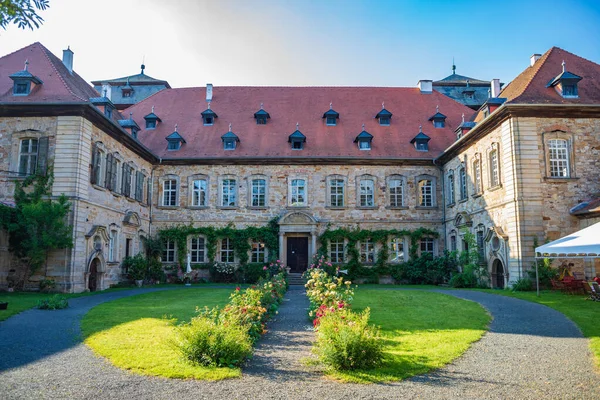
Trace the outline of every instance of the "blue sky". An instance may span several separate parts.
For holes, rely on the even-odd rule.
[[[481,79],[499,78],[506,84],[528,66],[530,54],[546,52],[553,45],[600,63],[600,1],[412,1],[285,1],[105,0],[101,2],[73,0],[51,0],[50,9],[42,14],[46,21],[41,29],[32,32],[20,30],[13,26],[0,34],[0,53],[5,54],[39,40],[59,57],[68,44],[75,53],[75,70],[87,80],[106,79],[138,73],[141,62],[145,57],[147,75],[168,80],[173,87],[200,86],[210,82],[216,85],[277,85],[414,86],[419,79],[440,79],[450,74],[453,56],[459,74]]]

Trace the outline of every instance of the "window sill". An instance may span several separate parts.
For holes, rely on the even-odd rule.
[[[180,207],[175,205],[171,206],[159,205],[155,208],[162,209],[176,209]]]
[[[112,191],[110,191],[113,196],[118,197],[116,198],[123,196],[119,193],[115,192],[111,190]]]
[[[269,208],[266,206],[249,206],[246,208],[253,210],[266,210]]]
[[[135,203],[136,201],[135,199],[130,197],[126,197],[127,201],[132,202],[130,203]]]
[[[484,194],[482,193],[476,193],[470,196],[473,198],[477,198],[482,196]]]
[[[95,188],[97,190],[104,191],[108,191],[108,189],[104,187],[100,186],[96,184],[91,184],[93,188]]]
[[[451,203],[447,204],[447,207],[452,208],[457,204],[454,202]]]
[[[387,206],[384,208],[394,210],[406,210],[410,208],[407,206]]]
[[[367,210],[375,210],[378,208],[375,206],[356,206],[356,209]]]
[[[575,177],[562,178],[552,177],[543,177],[544,181],[550,183],[564,183],[573,182],[579,180],[579,178]]]
[[[106,264],[110,266],[114,266],[119,264],[121,262],[117,261],[107,261]]]
[[[502,188],[502,184],[498,184],[498,185],[491,187],[488,188],[488,191],[494,191],[498,190]]]
[[[190,206],[186,207],[189,209],[198,210],[204,210],[209,208],[209,206],[205,205],[207,206]]]
[[[326,209],[333,210],[345,210],[349,207],[343,206],[341,207],[327,206],[326,205]]]
[[[415,209],[430,210],[434,210],[438,208],[437,206],[416,206]]]
[[[239,208],[238,206],[217,206],[217,209],[224,210],[235,210]]]
[[[467,202],[468,198],[469,197],[465,197],[465,198],[459,200],[458,203],[463,203]]]

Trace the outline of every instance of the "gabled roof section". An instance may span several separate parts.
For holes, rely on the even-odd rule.
[[[112,86],[121,86],[128,81],[130,85],[163,85],[170,89],[171,88],[168,82],[164,80],[156,79],[149,76],[142,72],[143,73],[123,77],[114,79],[101,80],[93,81],[92,84],[98,86],[104,84],[109,84]]]
[[[254,113],[254,118],[263,117],[270,119],[270,114],[263,109],[261,104],[261,109],[258,111]]]
[[[28,61],[26,61],[25,64],[25,69],[12,74],[8,77],[14,80],[29,80],[37,84],[42,84],[43,82],[38,78],[30,73],[27,69]]]
[[[154,106],[152,106],[151,113],[148,114],[144,116],[144,120],[153,120],[157,121],[162,122],[161,118],[157,116],[154,112]]]
[[[385,108],[383,102],[382,104],[382,109],[376,114],[375,118],[391,118],[393,114]]]
[[[337,119],[339,119],[339,113],[332,109],[332,103],[330,103],[330,109],[324,113],[322,118],[333,117]]]
[[[119,125],[124,128],[133,128],[139,130],[141,129],[134,119],[126,119],[124,120],[118,120]]]
[[[373,135],[364,130],[364,124],[363,126],[363,130],[358,134],[354,140],[354,144],[355,143],[359,141],[370,141],[373,139]]]
[[[473,78],[454,73],[442,79],[437,81],[433,81],[433,86],[440,85],[466,85],[468,80],[469,85],[480,86],[490,86],[490,81],[486,81]]]
[[[288,138],[288,142],[292,142],[292,140],[306,142],[306,136],[301,132],[298,129],[291,134],[290,134]]]
[[[549,87],[554,86],[561,81],[565,80],[566,81],[579,81],[583,78],[579,76],[571,73],[567,71],[563,71],[562,73],[550,81],[546,86]]]
[[[165,138],[168,141],[179,141],[183,143],[186,143],[185,139],[183,138],[177,130],[176,130],[173,132]]]
[[[600,65],[557,47],[552,47],[537,60],[534,65],[528,67],[502,90],[499,96],[507,99],[507,103],[526,104],[600,104]],[[578,98],[564,98],[552,88],[546,86],[561,74],[563,60],[571,74],[577,78],[582,78],[578,85]]]
[[[424,133],[422,131],[422,127],[419,127],[419,133],[412,139],[411,139],[410,143],[413,144],[418,141],[429,141],[431,138]]]
[[[444,120],[448,117],[447,116],[439,112],[439,107],[436,107],[436,113],[427,120],[431,121],[440,120]]]
[[[208,106],[209,107],[200,114],[204,117],[209,116],[209,117],[211,116],[215,118],[218,118],[218,116],[211,108],[211,104],[209,101]]]
[[[231,130],[221,136],[222,141],[228,140],[228,139],[232,140],[231,139],[236,141],[239,142],[239,137],[234,133]]]
[[[0,58],[0,102],[23,103],[28,103],[32,102],[59,103],[89,102],[89,98],[100,97],[98,93],[83,79],[76,72],[70,73],[59,58],[55,56],[38,41],[28,46]],[[16,71],[22,71],[25,60],[29,60],[28,72],[44,83],[35,87],[28,96],[12,96],[13,82],[9,75]]]

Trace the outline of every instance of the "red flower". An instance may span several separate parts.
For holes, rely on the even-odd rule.
[[[240,291],[241,290],[239,286],[237,288],[236,286],[236,291]]]

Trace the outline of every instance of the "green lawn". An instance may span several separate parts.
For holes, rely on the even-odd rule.
[[[537,297],[535,292],[513,292],[506,290],[491,290],[482,290],[482,291],[495,294],[513,297],[545,305],[554,309],[562,313],[574,322],[580,329],[586,338],[590,338],[590,347],[594,355],[596,366],[600,368],[600,302],[595,302],[586,300],[587,296],[577,295],[571,295],[547,290],[541,291],[540,297]]]
[[[462,354],[485,333],[491,319],[488,313],[479,304],[442,294],[422,291],[403,291],[372,289],[360,285],[355,294],[353,309],[360,310],[371,307],[371,322],[381,327],[381,331],[385,341],[385,351],[387,359],[382,367],[375,370],[347,372],[328,372],[329,376],[343,381],[364,383],[397,381],[442,367]]]
[[[228,302],[232,288],[223,289],[206,287],[150,293],[125,298],[102,304],[92,309],[83,319],[81,325],[85,342],[97,354],[105,357],[116,366],[139,374],[161,376],[172,378],[189,378],[215,380],[240,376],[241,372],[239,368],[211,368],[191,365],[182,360],[170,342],[174,337],[176,322],[189,321],[195,314],[196,307],[224,305]]]

